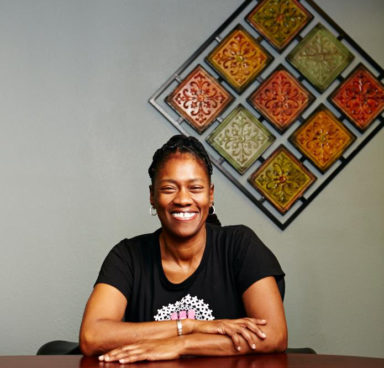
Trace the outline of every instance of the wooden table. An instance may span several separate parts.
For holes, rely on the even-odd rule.
[[[270,355],[254,355],[235,357],[211,357],[189,358],[171,361],[155,362],[144,362],[125,365],[121,365],[117,363],[103,363],[98,361],[97,358],[89,358],[78,355],[54,356],[0,356],[0,368],[110,368],[122,367],[139,368],[190,368],[194,367],[201,368],[309,368],[384,368],[384,359],[359,357],[330,355],[308,354],[272,354]]]

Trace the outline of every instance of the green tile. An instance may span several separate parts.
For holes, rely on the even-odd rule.
[[[310,83],[321,92],[325,91],[329,86],[346,67],[350,64],[354,57],[352,53],[327,29],[323,25],[318,24],[309,32],[291,52],[286,58]]]
[[[263,153],[273,142],[275,138],[262,124],[257,118],[241,105],[238,105],[211,134],[206,141],[213,147],[242,175]]]

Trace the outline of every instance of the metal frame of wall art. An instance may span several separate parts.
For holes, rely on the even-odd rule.
[[[384,70],[312,0],[245,0],[234,12],[175,72],[148,100],[180,133],[197,137],[207,150],[214,164],[236,187],[282,230],[286,229],[300,214],[384,126]]]

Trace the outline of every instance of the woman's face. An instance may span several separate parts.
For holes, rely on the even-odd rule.
[[[190,153],[175,153],[170,156],[159,168],[154,180],[154,184],[150,189],[150,198],[151,204],[155,207],[164,232],[174,237],[181,238],[188,238],[199,234],[205,230],[205,222],[208,215],[209,208],[213,203],[213,196],[214,188],[210,183],[208,175],[202,163]]]

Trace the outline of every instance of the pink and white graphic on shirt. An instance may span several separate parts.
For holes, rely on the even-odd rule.
[[[211,320],[215,319],[210,308],[208,303],[205,303],[203,299],[199,299],[196,295],[192,297],[189,293],[180,300],[174,303],[170,303],[157,310],[157,314],[154,316],[154,320],[157,321],[185,319]]]
[[[172,313],[170,317],[171,320],[175,320],[180,319],[180,320],[185,319],[195,319],[195,312],[194,310],[190,310],[186,311],[182,310],[184,311],[174,312]]]

